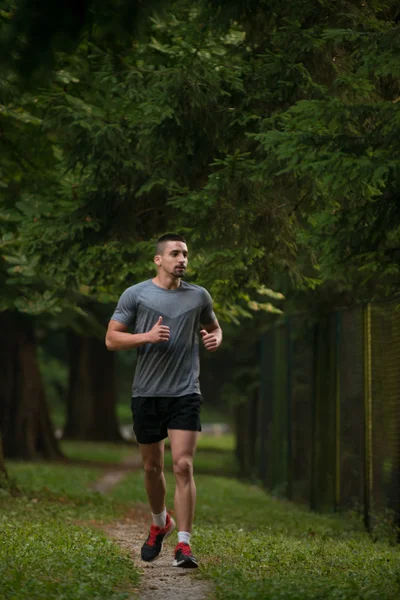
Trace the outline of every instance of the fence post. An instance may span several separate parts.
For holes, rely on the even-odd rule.
[[[364,318],[364,524],[368,532],[371,532],[371,511],[372,497],[373,475],[372,450],[372,356],[371,333],[371,304],[367,303],[363,308]]]
[[[335,405],[335,510],[337,510],[340,504],[341,494],[341,450],[340,445],[341,437],[340,418],[341,420],[340,405],[340,397],[341,393],[340,386],[340,352],[341,330],[341,312],[336,310],[335,321],[336,338],[335,343]]]
[[[252,392],[247,404],[248,416],[247,428],[248,428],[247,436],[248,444],[248,472],[247,474],[253,481],[257,479],[257,471],[256,467],[257,461],[257,449],[259,433],[258,424],[259,391],[257,387]]]
[[[268,393],[266,379],[266,334],[262,333],[260,341],[260,385],[259,408],[258,441],[258,463],[257,465],[258,477],[264,485],[266,485],[267,473],[266,457],[267,447],[266,433],[267,411],[267,395]]]
[[[286,363],[287,367],[286,372],[286,389],[287,411],[287,487],[286,494],[289,499],[292,499],[293,495],[293,459],[292,452],[293,454],[292,444],[292,380],[293,358],[292,331],[292,320],[289,316],[286,320]]]
[[[235,422],[236,442],[236,446],[235,451],[239,466],[239,472],[240,476],[245,476],[245,440],[244,436],[245,434],[243,414],[243,405],[238,403],[235,407]]]
[[[317,390],[319,386],[318,377],[319,379],[318,350],[318,336],[320,324],[318,321],[314,326],[313,331],[313,347],[312,352],[313,356],[312,377],[312,430],[310,470],[310,508],[314,511],[317,507],[317,496],[316,492],[317,484],[317,449],[318,429],[317,406]]]

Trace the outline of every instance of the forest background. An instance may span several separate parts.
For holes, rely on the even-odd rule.
[[[187,236],[191,253],[188,280],[205,286],[211,293],[225,333],[224,347],[211,359],[203,356],[202,383],[212,419],[230,420],[231,408],[259,384],[257,343],[261,332],[280,314],[304,310],[311,319],[336,307],[396,295],[399,287],[400,205],[398,200],[400,153],[400,9],[396,1],[297,0],[286,5],[276,1],[235,0],[155,2],[61,2],[55,7],[43,0],[0,3],[1,64],[0,69],[0,364],[0,429],[4,454],[7,458],[53,458],[61,455],[55,429],[62,426],[66,439],[116,440],[120,436],[119,423],[128,418],[130,386],[135,358],[130,352],[117,357],[104,349],[104,328],[123,289],[151,276],[155,239],[168,230]]]

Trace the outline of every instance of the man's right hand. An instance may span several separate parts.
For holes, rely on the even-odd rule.
[[[147,334],[148,338],[148,343],[158,343],[164,341],[169,341],[170,335],[170,329],[168,326],[162,325],[162,316],[160,316],[157,322]]]

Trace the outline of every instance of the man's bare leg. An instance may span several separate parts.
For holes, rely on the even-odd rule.
[[[150,529],[150,533],[143,545],[141,549],[141,554],[142,560],[149,562],[156,559],[161,552],[164,539],[168,537],[175,529],[175,522],[166,511],[165,503],[166,489],[165,477],[163,472],[164,460],[164,441],[152,444],[139,444],[144,467],[145,486],[149,502],[152,512],[153,523]]]
[[[166,484],[163,471],[164,463],[164,441],[151,444],[139,444],[139,447],[143,462],[145,487],[151,509],[153,514],[159,514],[165,509]]]
[[[196,488],[193,476],[193,460],[197,443],[198,435],[196,431],[177,430],[171,429],[167,432],[170,440],[174,472],[176,481],[175,498],[175,513],[178,525],[178,531],[183,531],[191,533],[193,523],[196,499]]]

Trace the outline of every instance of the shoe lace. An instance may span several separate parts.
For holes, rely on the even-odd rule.
[[[150,529],[150,533],[149,535],[146,543],[151,546],[155,545],[157,535],[159,534],[160,528],[154,525],[151,525]]]
[[[193,555],[192,554],[189,544],[182,542],[178,544],[176,550],[181,550],[182,554],[189,556]]]

